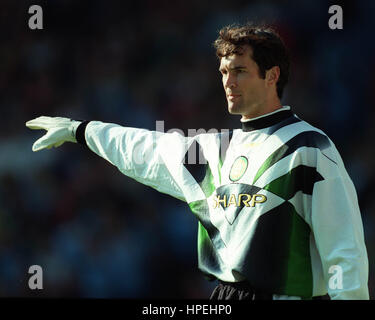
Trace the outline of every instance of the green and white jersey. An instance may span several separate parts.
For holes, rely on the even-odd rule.
[[[198,260],[200,270],[209,277],[231,282],[247,280],[254,287],[276,295],[309,298],[328,293],[332,299],[369,299],[368,286],[368,261],[361,218],[355,189],[338,152],[332,141],[320,130],[299,119],[287,106],[275,112],[241,124],[243,128],[224,133],[208,133],[185,137],[177,133],[166,133],[126,127],[95,121],[88,122],[84,134],[86,143],[91,150],[110,162],[124,174],[146,185],[186,202],[198,220]],[[196,160],[198,154],[205,161],[205,175],[201,177],[195,168],[201,166]]]

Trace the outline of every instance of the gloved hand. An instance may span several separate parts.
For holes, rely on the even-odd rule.
[[[77,142],[75,135],[78,127],[81,122],[73,120],[68,118],[58,117],[52,117],[42,116],[26,122],[26,126],[31,129],[42,129],[47,130],[47,133],[39,139],[33,144],[32,149],[35,152],[44,149],[49,149],[53,147],[57,147],[61,146],[65,142]]]

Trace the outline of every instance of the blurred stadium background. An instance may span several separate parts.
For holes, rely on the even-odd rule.
[[[366,0],[356,1],[151,1],[79,1],[67,0],[41,1],[1,0],[0,5],[0,225],[0,297],[42,297],[147,298],[207,298],[215,284],[207,282],[197,269],[196,240],[197,223],[185,204],[137,183],[122,175],[111,165],[79,145],[66,144],[58,149],[33,153],[30,146],[42,132],[32,132],[23,125],[27,120],[42,115],[98,120],[154,130],[156,120],[164,120],[165,130],[180,128],[187,134],[187,128],[239,128],[239,118],[228,116],[216,59],[212,45],[220,28],[228,24],[247,21],[264,22],[277,27],[290,49],[293,63],[290,82],[286,89],[283,103],[291,106],[298,115],[325,131],[337,145],[357,189],[363,219],[370,264],[370,294],[374,299],[375,215],[375,198],[372,194],[375,181],[374,150],[375,128],[374,95],[375,87],[372,75],[375,70],[373,33],[375,29],[375,2]],[[340,4],[344,12],[344,30],[330,30],[328,26],[328,7],[333,4]],[[45,29],[32,31],[28,27],[28,7],[33,4],[42,5]],[[29,290],[28,285],[28,268],[35,264],[42,266],[44,273],[43,290]]]

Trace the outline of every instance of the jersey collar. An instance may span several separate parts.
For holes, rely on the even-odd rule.
[[[250,119],[246,121],[241,121],[242,123],[242,129],[244,132],[248,132],[265,128],[270,127],[292,116],[293,116],[293,114],[289,106],[285,106],[285,107],[279,109],[275,111],[265,115],[252,119]]]

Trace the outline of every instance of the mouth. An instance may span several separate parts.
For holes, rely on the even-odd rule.
[[[226,96],[228,97],[227,98],[230,100],[235,100],[235,99],[240,97],[242,95],[234,94],[230,94]]]

